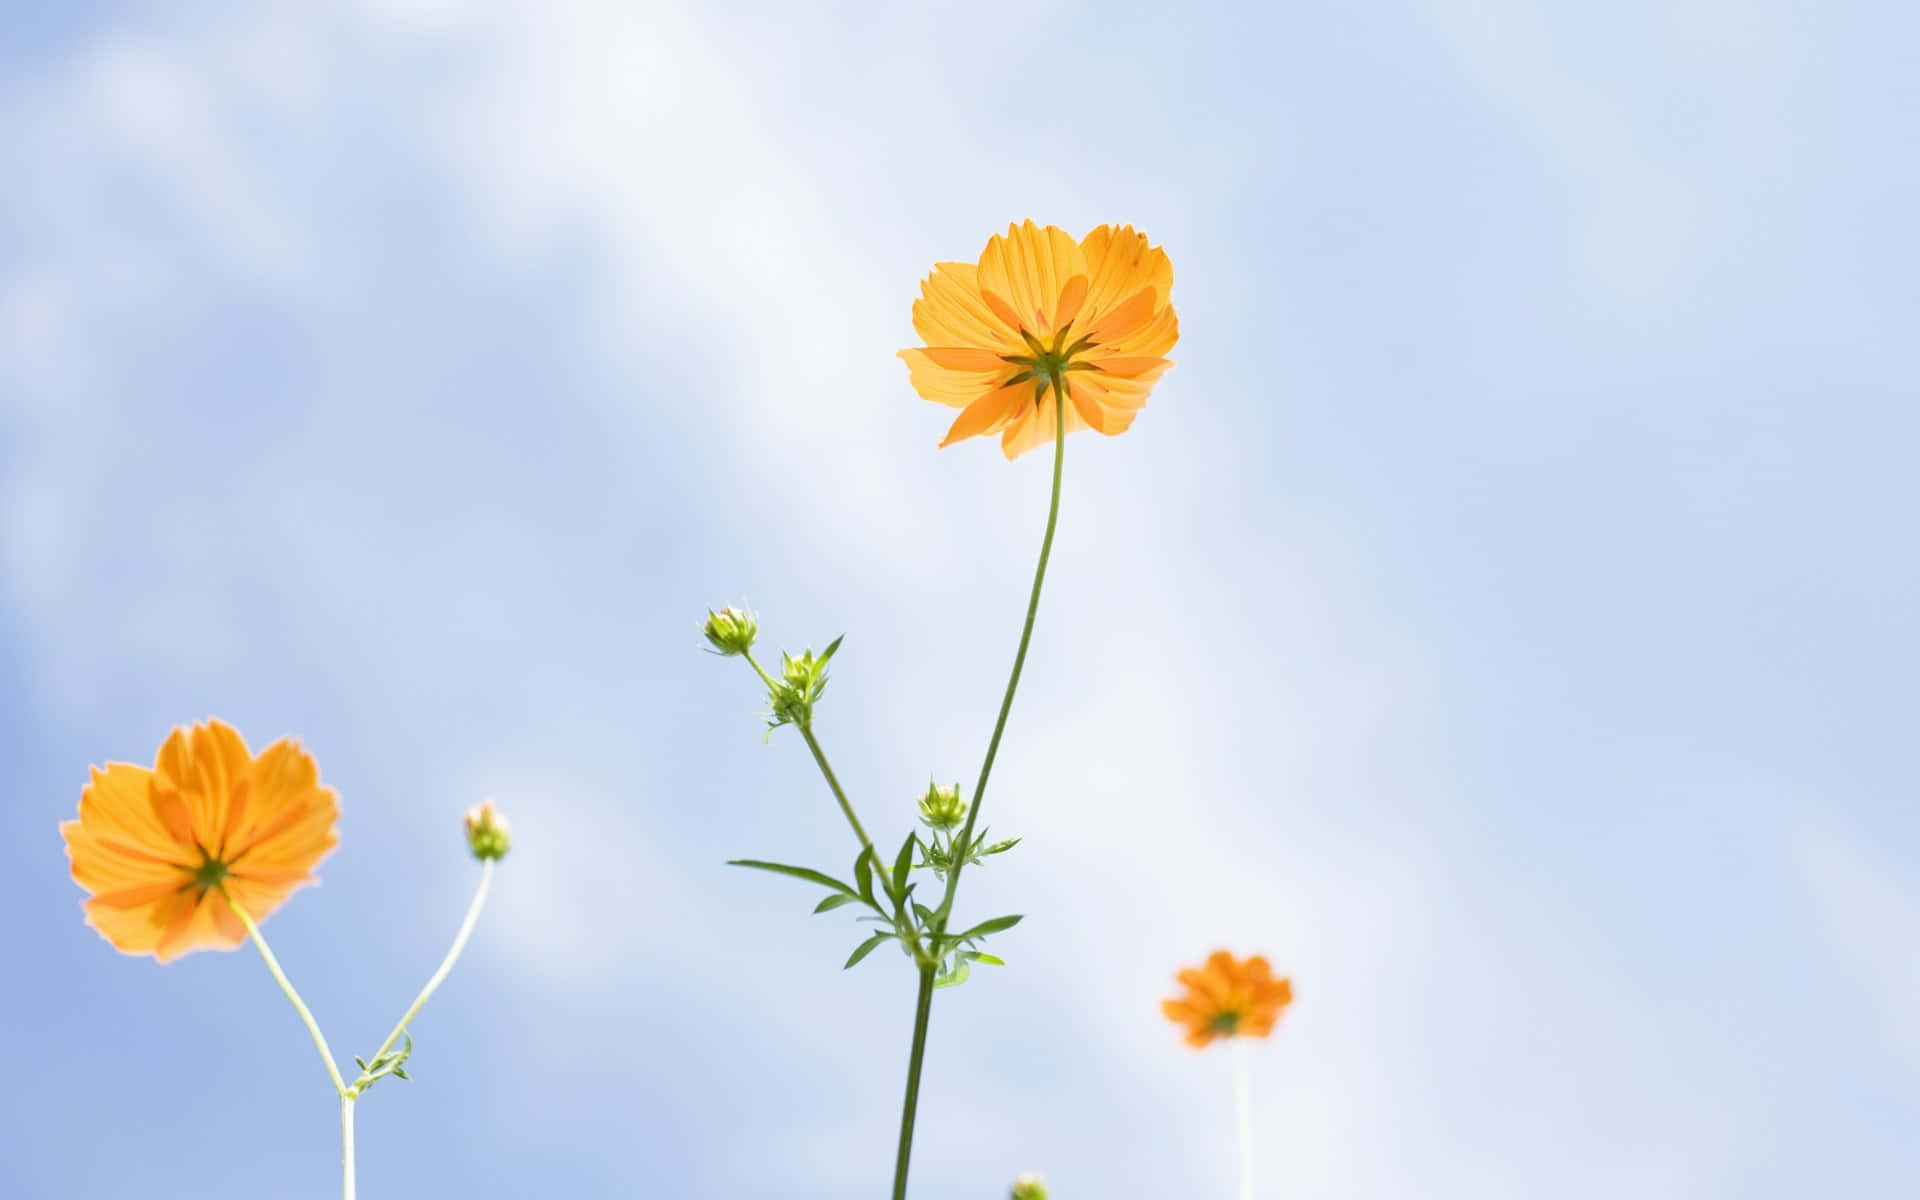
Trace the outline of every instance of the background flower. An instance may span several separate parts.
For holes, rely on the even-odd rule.
[[[1269,1037],[1281,1014],[1293,997],[1290,979],[1274,977],[1267,959],[1259,954],[1241,961],[1225,950],[1213,952],[1202,967],[1183,969],[1176,976],[1185,989],[1183,996],[1162,1001],[1163,1014],[1186,1029],[1186,1042],[1199,1049],[1222,1037]]]
[[[78,819],[61,824],[75,881],[93,895],[85,904],[86,920],[119,950],[169,961],[197,949],[231,949],[246,940],[246,930],[227,902],[227,893],[257,921],[263,921],[293,890],[313,880],[312,870],[337,842],[335,794],[319,785],[314,761],[291,739],[278,740],[255,758],[235,729],[215,720],[172,731],[150,769],[119,762],[95,769],[80,799]]]

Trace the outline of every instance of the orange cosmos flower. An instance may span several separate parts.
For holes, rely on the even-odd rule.
[[[1028,221],[990,239],[977,263],[937,263],[913,308],[914,327],[926,346],[899,351],[909,368],[912,385],[923,398],[962,410],[941,444],[998,432],[1008,459],[1054,439],[1058,396],[1050,385],[1055,376],[1064,383],[1071,403],[1064,417],[1068,432],[1089,428],[1110,436],[1125,432],[1170,361],[1164,357],[1178,339],[1178,319],[1170,303],[1172,268],[1167,255],[1130,226],[1101,225],[1077,242],[1061,229]]]
[[[1241,962],[1225,951],[1215,951],[1202,967],[1181,970],[1176,977],[1186,990],[1184,996],[1162,1001],[1163,1013],[1171,1020],[1186,1027],[1186,1043],[1198,1049],[1206,1046],[1217,1037],[1269,1037],[1284,1008],[1293,1001],[1290,979],[1273,977],[1268,959],[1258,954]]]
[[[159,751],[153,769],[118,762],[93,770],[79,802],[79,819],[61,824],[75,881],[92,896],[85,904],[86,921],[122,953],[153,954],[163,963],[200,948],[232,949],[244,941],[247,933],[223,894],[228,894],[259,922],[300,886],[313,881],[312,870],[337,842],[335,793],[319,784],[314,760],[292,739],[280,739],[255,758],[235,729],[215,719],[191,729],[176,728]]]

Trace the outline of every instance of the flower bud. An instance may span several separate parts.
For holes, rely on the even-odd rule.
[[[739,655],[751,650],[758,633],[757,621],[749,612],[731,607],[726,607],[716,612],[711,609],[703,633],[715,651],[726,656]]]
[[[469,846],[476,858],[484,861],[501,859],[510,849],[510,829],[506,818],[497,811],[492,801],[488,800],[468,811],[464,820],[466,836]]]
[[[958,782],[950,786],[943,787],[935,783],[931,783],[919,806],[922,821],[931,828],[942,831],[949,831],[959,826],[965,818],[968,806],[961,796]]]
[[[1048,1193],[1041,1178],[1037,1174],[1027,1173],[1017,1178],[1012,1185],[1010,1200],[1047,1200]]]

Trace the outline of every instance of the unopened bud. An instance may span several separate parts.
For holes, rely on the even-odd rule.
[[[952,830],[960,825],[966,816],[967,804],[961,797],[959,783],[944,787],[935,783],[931,783],[919,806],[922,821],[931,828],[942,831]]]
[[[717,611],[711,610],[703,631],[707,640],[717,653],[728,656],[740,655],[750,650],[755,642],[758,630],[756,619],[748,612],[730,606]]]
[[[1048,1193],[1042,1180],[1038,1175],[1029,1173],[1018,1177],[1013,1183],[1009,1200],[1047,1200]]]
[[[488,800],[468,811],[464,820],[466,836],[471,850],[477,858],[484,861],[501,859],[510,849],[510,827],[505,817],[498,812],[492,801]]]

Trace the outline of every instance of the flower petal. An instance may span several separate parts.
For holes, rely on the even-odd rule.
[[[1017,383],[1001,386],[981,396],[961,412],[940,444],[942,448],[963,439],[999,430],[1019,413],[1022,407],[1031,403],[1036,384],[1031,379]]]
[[[1064,300],[1072,299],[1076,312],[1085,296],[1085,285],[1076,285],[1077,297],[1070,294],[1067,287],[1074,278],[1087,276],[1086,260],[1079,244],[1058,226],[1040,227],[1030,220],[990,239],[979,260],[978,283],[983,298],[991,305],[996,299],[1006,306],[993,305],[1004,321],[1009,314],[1016,319],[1016,326],[1042,338],[1051,337]]]
[[[994,388],[1001,372],[955,370],[941,366],[922,348],[899,350],[898,355],[908,366],[911,382],[916,392],[925,399],[951,407],[964,407]]]
[[[916,331],[927,345],[974,346],[1022,354],[1026,349],[1018,334],[1019,323],[1015,314],[999,312],[981,295],[974,263],[939,263],[921,286],[921,298],[913,304],[913,320]]]

